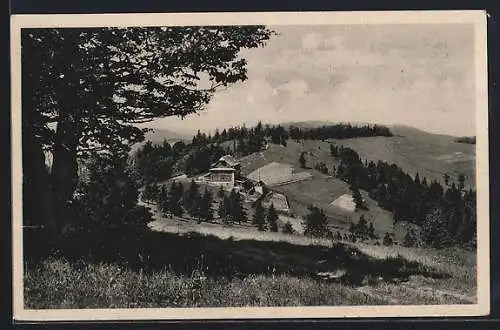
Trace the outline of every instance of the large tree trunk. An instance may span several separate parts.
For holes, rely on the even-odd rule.
[[[53,157],[53,162],[51,174],[51,185],[54,202],[54,209],[56,222],[56,226],[61,229],[72,220],[71,205],[78,182],[78,174],[77,151],[79,136],[77,120],[72,114],[61,113],[58,123],[54,146]]]
[[[23,186],[23,207],[24,213],[23,225],[28,226],[41,226],[52,227],[54,223],[51,206],[51,195],[46,193],[50,188],[50,183],[48,170],[45,161],[45,157],[40,140],[35,135],[33,130],[25,126],[23,129]]]

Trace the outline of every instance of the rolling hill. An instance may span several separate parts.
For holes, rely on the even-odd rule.
[[[455,180],[460,173],[465,174],[467,186],[475,187],[475,145],[455,142],[456,137],[429,133],[405,126],[395,126],[390,129],[395,136],[389,138],[383,137],[373,137],[356,139],[332,140],[332,142],[352,148],[363,158],[374,161],[383,160],[397,165],[413,176],[418,173],[421,178],[426,177],[428,181],[434,179],[444,183],[443,175],[447,174]]]
[[[312,205],[322,208],[329,219],[330,225],[334,228],[346,230],[351,222],[357,222],[362,213],[370,221],[374,221],[374,226],[377,233],[382,235],[389,230],[393,223],[391,213],[381,209],[365,192],[362,193],[369,206],[369,211],[351,212],[329,205],[335,200],[345,194],[350,194],[349,186],[341,180],[319,172],[311,168],[301,169],[298,160],[301,152],[305,152],[308,166],[312,167],[319,162],[324,162],[329,169],[337,161],[330,155],[329,142],[307,140],[300,143],[289,141],[286,147],[272,144],[267,150],[247,156],[241,159],[242,169],[242,174],[246,175],[263,166],[273,162],[277,162],[291,165],[297,172],[309,172],[313,177],[298,182],[271,187],[272,189],[286,195],[293,213],[297,216],[305,216],[308,212],[307,206]]]
[[[133,153],[148,141],[152,142],[154,144],[161,144],[165,139],[170,143],[174,143],[178,141],[190,142],[192,138],[190,135],[182,133],[164,129],[157,128],[153,128],[152,130],[145,133],[145,140],[139,143],[134,144],[131,149],[132,154]]]
[[[444,174],[448,174],[452,178],[456,179],[459,173],[465,174],[467,186],[475,187],[475,144],[460,143],[455,136],[425,132],[413,127],[402,125],[385,125],[389,127],[394,137],[370,137],[338,140],[334,138],[328,141],[354,149],[362,158],[375,161],[381,160],[396,164],[411,175],[418,173],[421,178],[426,177],[428,181],[435,179],[442,183]],[[288,127],[292,125],[302,128],[312,128],[336,123],[321,121],[304,121],[302,122],[288,122],[280,125]],[[356,124],[366,124],[364,123],[352,123]]]
[[[375,230],[382,235],[393,227],[392,214],[379,208],[376,202],[368,197],[366,191],[362,193],[369,207],[369,211],[352,212],[330,205],[338,198],[351,192],[347,184],[331,176],[323,174],[313,168],[322,161],[330,169],[338,162],[330,153],[330,142],[354,149],[363,159],[393,163],[412,175],[419,173],[421,179],[444,181],[443,177],[445,173],[455,179],[462,172],[466,177],[466,184],[475,187],[475,145],[456,142],[456,137],[429,133],[407,126],[391,126],[393,137],[370,137],[322,141],[305,140],[298,142],[289,140],[286,146],[271,144],[268,149],[244,157],[240,160],[242,165],[242,174],[246,176],[260,168],[273,162],[293,167],[296,172],[309,172],[313,177],[301,181],[272,187],[276,191],[287,195],[292,212],[300,217],[307,214],[307,207],[312,204],[323,209],[330,220],[331,226],[344,229],[352,222],[357,222],[362,213],[370,221],[374,221]],[[148,133],[147,140],[159,143],[165,138],[170,141],[191,140],[188,136],[179,133],[163,130],[156,130]],[[281,124],[284,126],[317,127],[331,123],[317,121],[290,123]],[[309,168],[301,170],[298,159],[303,151]],[[232,147],[233,141],[224,142],[225,147]]]
[[[396,164],[411,175],[418,173],[421,179],[425,177],[429,183],[432,179],[443,183],[445,173],[456,180],[458,174],[463,173],[466,177],[466,184],[475,187],[475,146],[456,142],[456,137],[429,133],[405,126],[395,126],[391,128],[394,137],[374,137],[321,141],[315,141],[307,140],[298,142],[289,140],[286,146],[270,144],[269,149],[241,158],[242,174],[246,175],[265,165],[275,162],[292,165],[296,172],[306,171],[312,174],[312,178],[289,184],[272,187],[277,191],[287,195],[292,210],[296,215],[303,216],[307,213],[307,206],[312,204],[325,210],[332,226],[345,229],[350,222],[357,222],[362,213],[370,221],[374,221],[375,228],[379,235],[385,233],[393,226],[392,215],[388,212],[379,208],[376,202],[368,197],[366,192],[362,192],[370,211],[350,212],[330,206],[330,203],[344,194],[350,194],[348,185],[333,177],[321,173],[313,169],[316,163],[324,162],[329,169],[338,161],[330,155],[329,143],[333,143],[351,148],[358,152],[362,158],[375,161],[381,160]],[[301,152],[305,152],[308,169],[301,169],[298,160]],[[300,123],[303,127],[311,127],[322,125],[322,122]],[[400,231],[396,228],[403,236],[405,231]]]

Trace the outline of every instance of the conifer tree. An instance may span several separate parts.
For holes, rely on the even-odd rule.
[[[288,223],[287,221],[283,227],[282,232],[286,234],[293,234],[295,231],[291,223],[288,220]]]
[[[219,203],[218,212],[218,216],[223,219],[228,215],[232,214],[231,213],[230,206],[230,202],[228,196],[224,196],[222,200]]]
[[[324,237],[328,231],[327,220],[326,216],[323,210],[311,205],[308,207],[309,213],[306,217],[304,234],[307,236],[320,237]]]
[[[370,222],[368,228],[368,237],[371,239],[376,239],[377,237],[373,223],[374,222]]]
[[[403,246],[408,247],[412,247],[416,245],[417,239],[415,231],[411,228],[407,228],[407,231],[404,237],[403,242]]]
[[[213,220],[213,206],[212,208],[213,199],[212,194],[208,188],[205,188],[205,190],[203,196],[202,196],[199,210],[199,214],[200,218],[204,220],[209,222]]]
[[[181,182],[177,183],[173,182],[170,189],[169,196],[168,201],[169,199],[169,211],[174,215],[178,216],[182,216],[184,212],[183,208],[181,203],[183,198],[184,192],[184,188]]]
[[[184,202],[184,206],[188,212],[193,216],[196,211],[196,209],[199,205],[198,201],[199,197],[198,185],[196,183],[193,178],[188,189],[185,194],[183,201]]]
[[[305,152],[301,152],[299,159],[299,161],[301,168],[305,169],[306,167],[306,163]]]
[[[255,211],[253,218],[253,224],[257,227],[259,231],[264,231],[265,229],[265,224],[266,222],[264,209],[262,205],[260,199],[257,203]]]
[[[356,229],[357,236],[361,238],[362,239],[364,239],[368,237],[368,223],[364,215],[361,215]]]
[[[217,193],[217,197],[222,198],[220,199],[224,198],[225,194],[225,192],[223,186],[220,186],[220,188]]]
[[[390,246],[394,244],[393,235],[392,233],[388,232],[385,233],[383,240],[383,245],[386,246]]]
[[[169,198],[169,194],[165,185],[162,185],[159,192],[158,197],[158,205],[159,209],[163,214],[167,214],[169,211],[169,205],[170,203]]]
[[[445,212],[438,209],[431,213],[427,216],[423,225],[422,230],[423,239],[426,245],[436,248],[443,248],[452,245],[452,239],[449,232],[447,227],[446,220]]]
[[[357,227],[355,223],[351,222],[349,225],[349,233],[352,235],[356,235],[357,233]]]
[[[278,226],[277,223],[278,219],[278,215],[275,208],[273,204],[271,204],[268,210],[267,215],[267,222],[269,226],[270,231],[275,232],[279,231],[278,230]]]
[[[355,203],[356,207],[356,211],[361,210],[367,210],[368,208],[366,204],[366,202],[363,198],[359,190],[356,185],[351,185],[350,190],[351,188],[352,193],[352,197]]]
[[[239,223],[244,222],[247,220],[246,216],[247,216],[243,206],[243,202],[239,193],[234,189],[231,192],[229,197],[230,213],[233,219],[233,221],[235,221]]]

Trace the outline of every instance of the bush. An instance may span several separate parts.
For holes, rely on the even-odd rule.
[[[308,208],[309,212],[310,213],[306,216],[304,234],[307,236],[320,237],[324,237],[328,233],[327,220],[326,216],[323,210],[311,205]]]
[[[282,232],[286,234],[292,234],[296,231],[293,228],[292,224],[288,221],[283,227]]]
[[[393,239],[394,234],[387,231],[383,239],[383,245],[386,246],[390,246],[394,244],[394,237]]]

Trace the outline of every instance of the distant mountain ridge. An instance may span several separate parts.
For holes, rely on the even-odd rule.
[[[171,144],[179,141],[190,142],[192,137],[187,134],[181,133],[174,131],[165,129],[157,128],[151,128],[151,130],[145,133],[145,138],[142,142],[134,144],[131,148],[131,153],[135,152],[138,149],[147,142],[149,141],[154,144],[161,144],[165,140]]]
[[[358,121],[333,121],[311,120],[309,121],[294,121],[278,123],[268,123],[271,125],[280,125],[285,127],[294,126],[301,128],[312,128],[324,126],[335,125],[342,123],[346,124],[350,124],[354,126],[371,125],[377,125],[389,128],[394,135],[405,136],[409,136],[426,134],[446,137],[461,138],[461,136],[456,136],[447,134],[430,132],[407,125],[399,124],[393,124],[373,123]],[[152,131],[146,133],[146,141],[150,141],[153,143],[162,143],[164,139],[172,143],[182,140],[183,141],[190,141],[195,134],[184,131],[180,131],[160,128],[152,128]],[[218,127],[219,131],[230,128],[228,127]],[[269,124],[264,121],[263,124]]]

